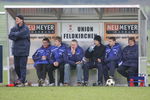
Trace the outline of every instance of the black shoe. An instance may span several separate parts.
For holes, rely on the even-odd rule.
[[[19,79],[14,82],[15,86],[17,86],[17,85],[22,83]]]
[[[93,86],[97,86],[97,83],[93,83]]]
[[[77,82],[77,86],[82,86],[82,82]]]
[[[64,83],[63,86],[69,86],[69,84],[68,83]]]
[[[38,86],[42,87],[40,86],[42,86],[41,81],[42,80],[38,80]]]
[[[102,82],[98,82],[98,86],[103,86],[103,83]]]
[[[82,86],[88,86],[88,82],[84,82],[83,84],[82,82]]]
[[[41,78],[38,82],[38,86],[43,86],[44,82],[43,78],[42,80]]]
[[[17,87],[25,87],[25,84],[24,83],[20,83],[15,86]]]
[[[99,83],[93,83],[93,86],[103,86],[103,83],[101,82],[97,82]]]

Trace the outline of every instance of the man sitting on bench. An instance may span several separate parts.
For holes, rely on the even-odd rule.
[[[42,46],[36,50],[36,51],[33,55],[32,57],[34,61],[34,67],[36,68],[36,72],[39,80],[38,79],[38,84],[39,86],[43,86],[44,82],[45,82],[46,74],[49,62],[50,49],[49,51],[50,47],[51,48],[49,39],[48,38],[44,38],[42,41]]]
[[[122,52],[120,44],[116,42],[116,38],[114,37],[109,37],[108,40],[108,45],[106,46],[105,57],[105,65],[103,69],[104,71],[105,82],[107,79],[113,79],[114,81],[114,76],[116,68],[117,68],[119,63],[120,63],[121,59],[121,52]]]
[[[66,57],[67,55],[66,63],[64,67],[64,85],[67,86],[69,85],[70,81],[70,70],[74,68],[75,69],[76,67],[77,73],[77,86],[81,86],[82,80],[83,71],[82,66],[83,65],[82,61],[84,54],[83,49],[78,45],[78,41],[76,40],[72,40],[71,42],[71,46],[67,49],[67,53]]]
[[[83,70],[84,74],[84,81],[83,85],[86,86],[88,85],[89,71],[89,69],[93,68],[97,68],[98,70],[98,85],[101,85],[99,86],[103,85],[103,70],[102,68],[104,55],[105,53],[105,47],[101,42],[101,37],[97,35],[96,37],[95,35],[94,42],[94,46],[89,47],[86,51],[85,53],[85,57],[87,61],[84,65],[83,68],[84,72]]]
[[[125,77],[126,77],[128,82],[129,82],[129,78],[133,76],[137,75],[138,71],[138,46],[135,42],[135,41],[134,37],[130,37],[128,40],[128,46],[127,46],[123,49],[122,58],[122,63],[120,67],[118,68],[118,72]]]
[[[57,87],[57,84],[55,84],[55,80],[53,76],[53,71],[57,69],[59,70],[60,74],[59,82],[59,86],[63,86],[64,78],[64,67],[66,52],[66,45],[62,43],[62,41],[61,37],[58,36],[56,37],[55,38],[54,44],[56,44],[50,48],[52,49],[50,50],[51,52],[50,57],[50,61],[49,59],[50,64],[48,68],[50,69],[48,69],[49,79],[50,79],[49,82],[49,86],[54,86],[56,85]]]

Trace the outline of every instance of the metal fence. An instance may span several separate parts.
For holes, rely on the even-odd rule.
[[[8,52],[8,37],[6,33],[7,33],[6,20],[5,12],[0,12],[0,45],[3,45],[3,62],[4,66],[7,66],[7,62]]]

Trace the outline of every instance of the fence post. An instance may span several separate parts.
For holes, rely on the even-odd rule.
[[[0,83],[4,82],[3,81],[3,50],[2,52],[3,48],[1,44],[0,46]]]

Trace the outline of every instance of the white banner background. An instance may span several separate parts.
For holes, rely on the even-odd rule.
[[[94,35],[99,34],[100,34],[100,24],[98,23],[62,23],[62,40],[65,41],[72,41],[70,40],[75,39],[79,41],[89,41],[93,40],[94,36]]]

